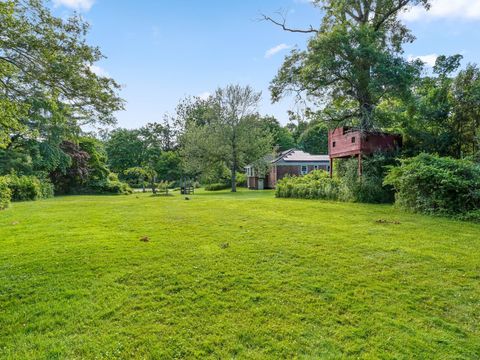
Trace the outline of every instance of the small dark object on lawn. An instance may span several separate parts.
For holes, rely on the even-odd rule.
[[[223,243],[220,245],[221,249],[225,249],[229,247],[229,243]]]
[[[141,237],[140,240],[140,241],[145,242],[149,242],[150,240],[151,239],[147,236],[143,236],[145,237]]]
[[[376,223],[383,224],[395,224],[397,225],[401,223],[398,221],[393,221],[382,219],[378,219],[380,220],[376,220]]]
[[[190,200],[190,198],[189,197],[185,197],[185,200]]]

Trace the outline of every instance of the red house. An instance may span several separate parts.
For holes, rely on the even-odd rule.
[[[340,158],[358,157],[358,169],[360,176],[362,172],[362,156],[372,154],[377,151],[385,151],[394,150],[402,146],[402,139],[401,135],[381,132],[363,132],[357,129],[346,127],[341,127],[329,132],[329,142],[328,140],[330,163],[330,175],[333,176],[333,159]]]
[[[256,172],[255,168],[253,164],[247,165],[245,169],[247,177],[247,185],[249,189],[262,190],[266,188],[274,189],[275,188],[277,181],[288,175],[295,176],[300,176],[305,175],[315,170],[322,170],[329,171],[330,161],[328,155],[312,155],[303,151],[294,149],[285,151],[275,157],[271,156],[266,157],[265,161],[269,163],[270,169],[266,176],[260,176]]]

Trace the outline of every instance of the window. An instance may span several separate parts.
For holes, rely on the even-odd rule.
[[[334,142],[333,140],[332,147],[335,148],[336,144],[335,140]]]
[[[306,175],[308,172],[308,167],[306,165],[302,165],[301,168],[301,173],[302,175]]]
[[[351,143],[355,143],[356,142],[356,138],[354,137],[351,138]]]
[[[314,170],[318,170],[319,168],[319,166],[318,165],[314,165]]]

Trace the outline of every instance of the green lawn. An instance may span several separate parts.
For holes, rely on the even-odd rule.
[[[187,201],[178,195],[170,197],[153,197],[147,194],[114,197],[100,196],[66,197],[32,203],[18,203],[0,214],[0,358],[12,359],[169,358],[235,358],[252,359],[307,358],[474,359],[480,356],[480,225],[403,213],[391,207],[298,200],[275,199],[272,192],[242,192],[199,193]],[[150,242],[139,241],[147,235]]]

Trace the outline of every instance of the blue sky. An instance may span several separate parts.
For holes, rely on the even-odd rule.
[[[305,0],[102,0],[53,0],[52,5],[56,14],[63,17],[74,11],[79,11],[91,25],[89,42],[100,47],[107,58],[96,65],[96,70],[107,74],[123,85],[122,96],[127,102],[126,111],[117,114],[118,126],[134,128],[153,121],[161,121],[164,113],[173,113],[176,105],[180,99],[188,95],[203,96],[214,91],[217,87],[232,83],[249,84],[263,93],[263,98],[259,109],[261,113],[274,115],[283,123],[287,122],[287,110],[295,107],[293,99],[286,99],[276,104],[271,104],[268,86],[281,64],[288,49],[294,46],[304,47],[309,36],[284,32],[269,23],[258,21],[261,13],[273,15],[280,10],[287,14],[288,23],[294,26],[319,25],[321,13]],[[440,54],[464,54],[464,63],[471,62],[480,63],[480,0],[433,0],[432,8],[429,13],[416,9],[403,17],[416,36],[418,40],[405,48],[405,57],[420,57],[429,64]]]

